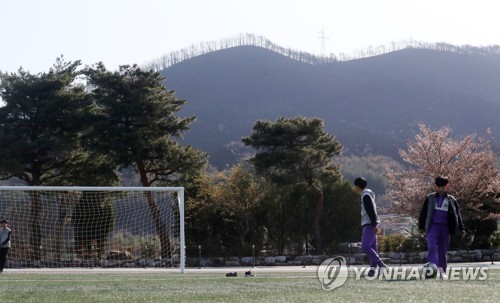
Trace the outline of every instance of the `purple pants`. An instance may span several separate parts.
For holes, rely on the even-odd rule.
[[[374,268],[378,265],[380,267],[385,266],[378,254],[377,236],[372,225],[364,225],[363,228],[361,244],[362,251],[366,253],[370,260],[370,267]]]
[[[1,248],[0,246],[0,272],[2,272],[5,266],[6,261],[8,252],[9,252],[9,248]]]
[[[443,272],[446,272],[447,266],[447,253],[449,246],[450,238],[449,229],[447,224],[439,224],[431,223],[429,230],[427,233],[428,253],[428,261],[436,264],[438,268],[442,268]]]

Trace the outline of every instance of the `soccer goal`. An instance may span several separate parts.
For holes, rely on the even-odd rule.
[[[161,267],[178,268],[184,273],[185,262],[184,217],[184,187],[65,187],[3,186],[0,190],[0,218],[8,220],[12,235],[7,267],[15,268],[32,267],[101,267],[105,268],[122,267]]]

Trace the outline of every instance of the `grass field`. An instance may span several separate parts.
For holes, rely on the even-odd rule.
[[[163,272],[154,270],[133,272],[112,272],[99,270],[79,272],[46,272],[42,269],[37,272],[7,271],[0,275],[0,302],[48,302],[52,303],[65,302],[79,302],[83,303],[98,302],[268,302],[445,302],[500,302],[500,269],[489,268],[488,279],[484,281],[446,281],[436,280],[414,281],[355,280],[353,272],[343,286],[332,291],[323,290],[314,269],[279,272],[253,270],[255,277],[246,278],[242,275],[246,269],[236,269],[239,277],[225,277],[225,271],[215,271],[193,270],[183,274],[171,272]]]

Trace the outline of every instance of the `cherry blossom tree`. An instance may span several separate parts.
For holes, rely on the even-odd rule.
[[[386,196],[392,203],[394,212],[417,217],[426,195],[435,190],[433,181],[436,176],[447,176],[450,182],[448,192],[456,198],[460,206],[463,216],[467,219],[500,219],[500,178],[498,158],[491,148],[491,132],[489,128],[480,138],[475,134],[470,134],[459,140],[450,138],[451,129],[446,127],[434,131],[425,125],[420,124],[420,133],[415,136],[415,140],[408,143],[406,150],[400,150],[400,154],[404,162],[408,164],[407,169],[399,171],[387,168],[388,186]]]

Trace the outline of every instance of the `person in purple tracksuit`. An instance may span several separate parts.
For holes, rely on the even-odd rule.
[[[366,253],[370,260],[370,269],[367,276],[374,276],[377,265],[379,268],[379,275],[386,267],[386,266],[378,254],[378,250],[377,235],[380,230],[379,227],[380,220],[377,213],[374,192],[366,188],[367,184],[366,179],[360,177],[354,180],[355,189],[361,196],[361,214],[362,236],[361,245],[362,251]]]
[[[440,176],[435,179],[436,192],[431,193],[426,196],[419,218],[418,224],[420,233],[427,239],[428,249],[428,261],[436,264],[439,269],[442,278],[446,278],[447,260],[447,255],[450,239],[450,235],[456,235],[463,238],[465,235],[465,230],[460,213],[458,204],[455,198],[447,193],[449,179]]]

